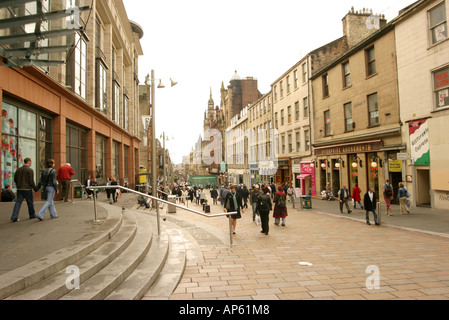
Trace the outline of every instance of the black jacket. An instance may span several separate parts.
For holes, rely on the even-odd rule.
[[[259,211],[265,211],[263,212],[271,211],[272,209],[272,203],[271,198],[269,194],[260,194],[258,197],[256,204],[256,210]],[[268,208],[264,210],[262,208]]]
[[[364,196],[364,209],[367,211],[371,211],[374,209],[376,209],[377,201],[378,198],[376,193],[374,191],[373,196],[373,200],[372,202],[369,196],[369,192],[367,192]]]
[[[230,209],[226,211],[231,212],[236,212],[240,213],[240,208],[244,209],[243,208],[242,201],[242,196],[237,192],[235,193],[237,202],[237,208],[235,208],[234,202],[232,198],[232,194],[233,193],[229,192],[226,197],[225,204],[225,209],[227,205],[229,200],[229,203]]]

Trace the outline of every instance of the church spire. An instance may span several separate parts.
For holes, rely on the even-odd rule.
[[[210,88],[210,98],[208,102],[208,107],[209,109],[213,109],[214,107],[214,101],[212,97],[212,88]]]

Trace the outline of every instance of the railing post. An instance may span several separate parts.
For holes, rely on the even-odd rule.
[[[157,220],[157,224],[158,236],[162,235],[161,234],[160,225],[160,216],[159,207],[159,203],[158,201],[154,201],[156,205]]]
[[[94,222],[99,222],[99,220],[97,218],[97,192],[94,188],[93,192],[93,196],[94,208]]]
[[[230,246],[233,246],[233,238],[232,223],[232,219],[230,214],[228,218],[229,220],[229,230],[230,242]]]

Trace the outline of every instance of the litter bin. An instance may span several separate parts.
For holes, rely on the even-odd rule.
[[[168,205],[168,213],[176,213],[176,206],[170,205]],[[168,198],[168,202],[173,203],[175,204],[176,202],[176,196],[174,195],[169,195]]]
[[[74,198],[77,198],[78,199],[82,198],[82,187],[80,186],[75,186],[74,189]]]
[[[312,199],[310,195],[306,195],[308,196],[301,196],[302,203],[301,205],[303,209],[312,209]]]

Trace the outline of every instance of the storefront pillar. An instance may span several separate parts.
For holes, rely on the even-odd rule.
[[[59,115],[54,118],[53,136],[54,138],[53,150],[54,158],[56,165],[54,166],[58,168],[63,165],[67,162],[66,145],[66,117],[62,115]]]

